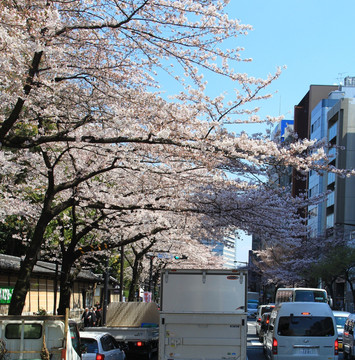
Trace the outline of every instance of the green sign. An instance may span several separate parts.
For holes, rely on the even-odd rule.
[[[14,288],[12,287],[0,287],[0,304],[10,304],[10,303]]]

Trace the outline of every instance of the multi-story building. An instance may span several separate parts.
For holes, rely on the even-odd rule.
[[[338,100],[334,99],[322,99],[314,108],[311,113],[310,130],[310,139],[315,140],[319,140],[327,138],[328,128],[327,114],[330,108],[332,108]],[[310,236],[314,237],[319,236],[325,233],[325,219],[326,205],[324,202],[317,205],[308,206],[308,224],[310,231]],[[325,176],[320,176],[316,171],[311,171],[308,178],[308,196],[311,198],[320,194],[321,193],[325,193],[327,189],[327,180]]]
[[[311,123],[310,139],[321,139],[326,138],[328,142],[337,147],[329,150],[330,164],[341,169],[350,169],[355,168],[355,78],[346,78],[344,85],[339,87],[339,89],[330,93],[327,99],[322,99],[314,108],[311,115]],[[333,173],[329,173],[322,176],[314,172],[311,172],[308,183],[309,198],[326,191],[330,191],[327,201],[317,206],[310,206],[308,209],[308,224],[312,234],[315,236],[323,234],[329,229],[336,227],[349,236],[355,229],[355,180],[352,176],[344,178],[337,176]]]
[[[338,86],[326,85],[311,85],[309,90],[300,102],[295,106],[294,111],[294,130],[298,135],[299,139],[310,139],[311,123],[311,113],[315,106],[323,99],[328,98],[329,93],[338,89]],[[308,178],[303,176],[295,170],[293,170],[292,179],[292,195],[296,196],[303,193],[307,190],[308,186]],[[301,215],[306,216],[306,213]]]
[[[283,142],[291,139],[294,132],[294,120],[283,119],[276,125],[271,135],[271,140],[278,142]],[[280,186],[285,188],[290,187],[291,183],[292,175],[292,167],[283,167],[277,172],[275,171],[274,176],[271,177],[271,182],[275,185]]]
[[[329,164],[340,169],[355,169],[355,78],[348,77],[338,89],[331,91],[327,97],[320,100],[312,110],[309,125],[309,138],[319,140],[325,138],[327,142],[335,146],[329,150]],[[322,193],[329,192],[327,200],[317,205],[308,206],[308,225],[311,236],[344,236],[345,240],[350,241],[355,239],[355,177],[341,177],[331,173],[319,174],[313,171],[309,174],[307,187],[310,198]],[[354,304],[349,285],[343,280],[339,280],[335,285],[336,302],[345,306],[346,310],[354,311]]]
[[[300,139],[324,139],[329,143],[336,146],[329,151],[329,164],[341,169],[355,169],[355,77],[349,77],[344,79],[344,85],[340,86],[330,85],[311,85],[308,92],[294,109],[294,131]],[[278,179],[278,186],[291,186],[293,197],[306,192],[310,198],[329,191],[329,195],[326,200],[319,204],[310,206],[301,213],[307,220],[311,236],[329,235],[334,233],[341,234],[355,245],[355,177],[341,177],[334,174],[325,172],[321,174],[311,171],[309,175],[305,176],[293,170],[290,178]],[[342,303],[344,300],[345,309],[353,312],[355,308],[351,295],[350,286],[346,286],[345,282],[341,280],[335,285],[335,296],[339,295]],[[284,124],[280,123],[275,130],[274,136],[280,136]],[[253,249],[257,248],[253,240]],[[258,244],[259,249],[263,244]],[[334,299],[335,303],[339,299]]]
[[[234,268],[235,266],[236,255],[235,252],[235,243],[236,239],[232,237],[227,237],[221,242],[213,240],[205,240],[201,241],[203,244],[208,245],[212,247],[212,252],[217,253],[218,255],[223,257],[224,265],[225,268]]]

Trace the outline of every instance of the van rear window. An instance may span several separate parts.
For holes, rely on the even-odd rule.
[[[295,300],[293,301],[300,302],[298,301],[313,302],[327,302],[327,299],[325,295],[324,291],[312,290],[296,290],[295,293]]]
[[[335,332],[334,330],[333,321],[331,317],[304,316],[292,316],[280,317],[277,331],[280,336],[313,336],[317,337],[324,336],[334,336]]]

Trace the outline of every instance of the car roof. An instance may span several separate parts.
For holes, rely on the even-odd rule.
[[[334,317],[335,316],[339,316],[348,317],[350,314],[350,312],[343,311],[333,310]]]
[[[313,302],[284,302],[275,307],[273,311],[277,311],[283,314],[284,314],[290,311],[311,311],[314,315],[319,314],[321,313],[325,315],[326,314],[333,315],[334,317],[332,310],[327,303]]]
[[[80,338],[86,338],[99,339],[104,335],[111,335],[107,332],[89,331],[81,331],[79,332]]]

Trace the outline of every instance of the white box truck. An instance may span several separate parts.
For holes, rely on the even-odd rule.
[[[202,360],[218,360],[216,359],[246,360],[247,336],[247,271],[230,269],[224,270],[170,269],[162,271],[161,284],[161,307],[159,331],[159,360]]]

